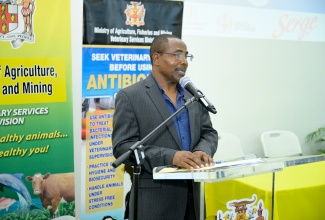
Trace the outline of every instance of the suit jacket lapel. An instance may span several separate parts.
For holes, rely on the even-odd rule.
[[[152,101],[155,105],[158,111],[162,117],[164,122],[168,117],[170,117],[170,112],[163,97],[162,96],[161,92],[158,87],[151,73],[145,80],[146,91]],[[180,142],[176,128],[175,128],[173,120],[171,120],[167,125],[169,131],[177,143],[181,150],[181,142]]]

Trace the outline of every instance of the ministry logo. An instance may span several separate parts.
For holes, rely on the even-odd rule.
[[[23,0],[19,3],[15,0],[0,0],[0,12],[1,16],[0,23],[0,41],[10,41],[11,45],[15,49],[19,48],[24,42],[34,43],[35,35],[33,31],[33,18],[35,11],[36,6],[35,4],[35,0]]]
[[[133,26],[135,25],[139,27],[139,26],[143,26],[145,23],[144,21],[146,10],[142,4],[141,2],[130,1],[131,4],[127,6],[124,12],[126,15],[126,19],[125,24],[128,25]]]

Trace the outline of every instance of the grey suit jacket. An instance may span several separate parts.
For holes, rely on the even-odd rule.
[[[153,180],[152,172],[153,168],[159,166],[172,165],[172,161],[176,151],[182,150],[180,141],[172,119],[166,126],[162,128],[150,139],[143,145],[143,149],[145,156],[145,160],[142,166],[139,183],[138,192],[138,220],[151,220],[156,219],[169,220],[183,220],[186,207],[187,191],[188,193],[187,181],[181,180]],[[122,90],[117,94],[115,104],[115,111],[113,121],[113,130],[112,139],[114,156],[117,158],[129,150],[132,145],[145,137],[171,115],[163,97],[151,73],[147,78],[133,85]],[[193,102],[187,109],[189,114],[191,135],[191,152],[201,150],[212,156],[216,152],[218,140],[217,130],[213,129],[208,111],[199,102]],[[195,208],[197,219],[199,215],[199,184],[193,183],[196,208]],[[193,96],[186,91],[184,98],[187,100]],[[132,193],[130,207],[133,214],[133,205]],[[125,164],[129,164],[128,160]],[[131,215],[129,219],[133,219]],[[132,190],[134,193],[134,186]]]

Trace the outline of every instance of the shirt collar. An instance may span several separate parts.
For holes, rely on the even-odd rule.
[[[183,96],[184,96],[185,90],[179,83],[176,85],[179,93]],[[158,86],[158,87],[160,90],[163,95],[165,93],[163,89],[162,88],[153,75],[152,75],[154,80]]]

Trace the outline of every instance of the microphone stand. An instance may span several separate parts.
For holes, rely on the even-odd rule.
[[[145,156],[142,150],[142,144],[143,144],[149,139],[160,129],[186,108],[195,101],[196,101],[201,97],[194,97],[194,95],[191,99],[187,100],[185,104],[179,109],[164,121],[157,127],[151,132],[142,139],[143,140],[138,141],[129,148],[129,150],[116,159],[111,165],[115,168],[122,164],[124,161],[128,159],[134,155],[136,162],[135,166],[133,166],[133,174],[134,194],[134,207],[133,214],[134,220],[137,220],[137,214],[138,192],[138,188],[139,178],[141,171],[141,165],[143,164]]]

